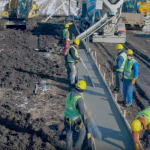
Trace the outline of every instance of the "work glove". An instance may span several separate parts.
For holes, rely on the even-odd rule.
[[[82,60],[83,59],[79,58],[79,61],[82,62]]]
[[[135,144],[135,150],[140,150],[139,147],[139,145],[137,144]]]
[[[121,81],[125,80],[124,79],[124,75],[122,75]]]
[[[136,79],[134,77],[132,80],[132,84],[135,84]]]

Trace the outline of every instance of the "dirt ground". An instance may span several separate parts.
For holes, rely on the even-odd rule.
[[[150,104],[150,86],[149,88],[150,82],[150,48],[149,50],[150,44],[150,35],[146,34],[146,35],[142,33],[143,32],[129,30],[128,32],[127,30],[127,40],[125,44],[124,43],[125,51],[130,48],[134,51],[134,58],[138,61],[139,67],[139,76],[137,81],[136,82],[134,90],[133,99],[133,106],[129,108],[125,108],[122,104],[123,100],[123,96],[120,94],[118,94],[118,103],[120,106],[122,110],[126,110],[127,112],[127,119],[130,124],[132,121],[136,116],[138,112],[142,110]],[[106,80],[108,87],[112,80],[112,74],[111,67],[112,61],[116,58],[117,54],[115,47],[116,47],[116,44],[100,43],[91,43],[90,45],[91,51],[95,52],[96,50],[97,54],[97,61],[101,66],[101,72],[102,74],[106,73]],[[141,141],[144,147],[145,143],[142,141]],[[115,74],[114,76],[114,83],[115,81]],[[141,139],[143,135],[144,134],[141,134]]]
[[[4,31],[0,31],[0,101],[0,150],[48,150],[65,149],[66,146],[65,137],[63,117],[63,113],[66,99],[66,95],[70,90],[68,87],[68,81],[66,78],[66,72],[64,66],[64,61],[62,45],[58,39],[63,28],[62,19],[58,20],[53,20],[53,24],[41,24],[32,31],[25,30],[25,28],[7,29]],[[89,149],[86,139],[83,145],[83,149]],[[75,140],[77,135],[76,133]]]

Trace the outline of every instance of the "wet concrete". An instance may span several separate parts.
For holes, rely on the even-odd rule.
[[[79,79],[83,79],[87,81],[88,85],[87,89],[83,95],[84,95],[85,102],[88,109],[87,110],[92,112],[92,115],[93,121],[90,121],[90,126],[94,138],[95,146],[97,150],[101,149],[102,150],[132,150],[134,149],[134,147],[132,139],[130,132],[127,127],[115,104],[103,80],[90,56],[86,54],[85,50],[81,49],[83,50],[79,50],[79,55],[83,60],[90,73],[92,81],[93,82],[95,87],[92,86],[90,81],[86,70],[82,64],[83,63],[78,63],[77,67],[79,68]]]

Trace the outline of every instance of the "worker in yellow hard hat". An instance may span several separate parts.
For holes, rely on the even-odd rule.
[[[65,66],[67,70],[67,72],[68,80],[70,77],[69,76],[70,74],[67,61],[67,54],[69,49],[70,43],[70,34],[68,28],[69,30],[69,24],[65,24],[65,29],[63,31],[63,37],[64,51],[65,62]]]
[[[80,80],[75,86],[75,87],[67,96],[65,107],[64,115],[65,121],[66,139],[67,149],[69,150],[73,150],[73,143],[72,136],[74,128],[78,133],[79,131],[79,137],[75,145],[74,150],[81,150],[82,144],[84,140],[86,133],[86,131],[84,123],[84,116],[86,115],[85,111],[86,113],[85,107],[84,100],[81,93],[86,90],[87,86],[86,82],[84,80]]]
[[[71,86],[74,86],[75,84],[78,80],[77,74],[76,63],[78,63],[79,60],[81,62],[82,61],[80,57],[78,55],[78,49],[80,44],[80,40],[79,39],[75,39],[73,43],[69,48],[69,50],[67,56],[67,60],[70,71],[70,82]]]
[[[138,77],[138,63],[133,57],[133,51],[130,49],[128,49],[127,54],[127,59],[125,63],[123,75],[122,79],[123,81],[123,90],[124,102],[124,106],[127,107],[131,106],[132,104],[133,93],[133,89],[135,82]]]
[[[144,135],[143,140],[146,141],[146,148],[149,149],[150,149],[150,106],[148,107],[142,111],[138,113],[138,114],[134,121],[132,121],[131,126],[132,133],[133,139],[135,146],[135,150],[139,150],[139,144],[138,146],[139,140],[139,134],[142,129],[146,130],[145,134]]]
[[[127,55],[123,50],[124,48],[122,44],[117,44],[116,48],[118,56],[117,54],[117,56],[115,60],[115,63],[113,67],[113,71],[115,71],[116,75],[116,86],[114,90],[112,91],[115,91],[119,93],[122,93],[123,88],[123,84],[122,81],[121,81],[124,68],[127,57]]]

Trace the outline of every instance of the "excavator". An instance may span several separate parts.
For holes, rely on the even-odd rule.
[[[32,20],[32,18],[34,18],[38,16],[39,6],[35,1],[31,0],[9,0],[7,4],[4,7],[4,11],[1,12],[1,15],[2,19],[0,19],[0,28],[1,32],[3,30],[9,25],[9,26],[12,25],[26,26],[29,30],[33,28],[36,24],[37,22]]]

